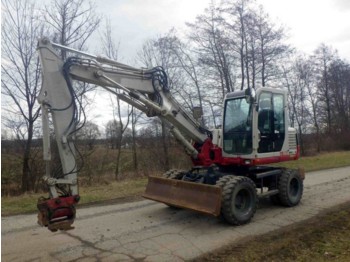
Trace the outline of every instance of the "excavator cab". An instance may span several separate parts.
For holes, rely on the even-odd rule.
[[[222,137],[223,137],[222,143],[223,155],[224,158],[235,158],[250,159],[249,164],[266,164],[298,159],[299,155],[295,128],[288,128],[287,94],[286,90],[282,89],[263,87],[254,92],[254,96],[246,95],[251,93],[248,88],[246,91],[237,91],[227,95],[224,104],[224,111]]]

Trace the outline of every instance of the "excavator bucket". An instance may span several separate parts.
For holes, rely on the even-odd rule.
[[[188,209],[215,216],[219,216],[221,207],[222,189],[219,187],[180,180],[156,177],[149,177],[147,186],[143,197],[149,199],[164,203],[168,205]]]

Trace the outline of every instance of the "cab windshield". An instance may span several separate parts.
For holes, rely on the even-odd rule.
[[[245,97],[241,97],[225,101],[225,111],[223,129],[223,148],[224,152],[232,154],[248,154],[252,152],[252,106],[246,101]]]

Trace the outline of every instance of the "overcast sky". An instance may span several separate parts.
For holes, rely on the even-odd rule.
[[[145,40],[165,34],[173,27],[180,31],[186,27],[184,22],[193,22],[196,16],[203,13],[204,9],[209,6],[210,0],[96,0],[97,6],[96,12],[110,18],[114,37],[120,44],[119,58],[125,63],[134,64],[136,55]],[[311,53],[322,42],[333,47],[338,50],[341,57],[347,59],[350,63],[350,0],[255,0],[263,5],[265,10],[276,23],[284,25],[288,30],[289,37],[288,42],[302,52]],[[110,99],[108,94],[96,94],[95,106],[88,112],[89,120],[93,120],[102,127],[107,121],[113,118],[113,112],[110,106]],[[98,54],[101,50],[98,46],[99,40],[99,34],[95,34],[91,52]],[[102,22],[101,31],[104,24]]]
[[[131,63],[142,44],[145,40],[165,33],[173,27],[181,31],[185,26],[185,22],[192,22],[198,14],[201,14],[206,7],[208,7],[211,0],[105,0],[96,2],[98,6],[97,11],[110,18],[115,39],[120,40],[120,56],[123,61]],[[350,0],[257,0],[258,3],[262,4],[267,12],[276,23],[282,24],[290,30],[288,32],[290,37],[288,41],[299,50],[309,53],[313,51],[322,42],[328,45],[331,45],[338,50],[340,55],[350,61]]]
[[[193,22],[196,16],[203,13],[204,9],[209,6],[210,0],[103,0],[97,2],[97,11],[110,18],[115,40],[120,42],[119,59],[125,63],[134,64],[136,55],[145,40],[167,33],[173,27],[180,31],[186,27],[184,22]],[[350,61],[350,0],[256,0],[263,5],[266,11],[276,24],[282,24],[287,28],[289,37],[288,42],[302,52],[311,53],[323,42],[338,49],[340,56]],[[113,112],[110,106],[106,106],[110,101],[109,95],[99,93],[96,98],[96,106],[88,113],[89,119],[95,121],[102,127],[109,120],[113,118]],[[95,47],[97,53],[98,47]]]

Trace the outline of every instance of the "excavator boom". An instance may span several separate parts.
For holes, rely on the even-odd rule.
[[[53,231],[70,229],[75,217],[75,206],[79,201],[77,177],[78,165],[76,161],[76,152],[74,142],[74,136],[77,125],[77,109],[75,89],[73,80],[96,85],[112,93],[151,117],[157,116],[169,123],[174,136],[185,148],[186,152],[194,159],[200,158],[198,150],[188,140],[188,138],[200,144],[210,139],[211,132],[204,128],[175,101],[168,90],[167,77],[161,66],[151,69],[137,69],[106,58],[95,56],[60,45],[52,43],[47,39],[40,39],[38,45],[38,50],[42,67],[43,84],[38,99],[42,109],[44,159],[47,166],[45,179],[49,187],[49,198],[38,200],[39,218],[39,224],[47,227]],[[193,209],[203,212],[217,215],[220,209],[221,195],[218,188],[214,188],[204,185],[178,181],[173,181],[151,176],[144,197],[176,206]],[[63,171],[61,175],[54,174],[50,168],[51,156],[49,126],[49,115],[51,115]],[[84,57],[73,56],[63,61],[56,52],[55,48],[63,49]],[[214,203],[208,206],[208,201]]]

